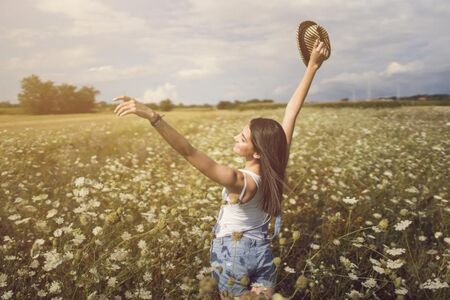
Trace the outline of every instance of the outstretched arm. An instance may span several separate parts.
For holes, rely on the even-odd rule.
[[[286,135],[288,145],[288,149],[290,149],[291,140],[292,140],[293,131],[295,127],[295,122],[308,92],[316,72],[320,67],[324,59],[328,54],[328,49],[324,46],[323,42],[316,40],[310,58],[308,65],[303,78],[296,89],[288,104],[287,104],[282,124],[284,130]]]
[[[214,181],[225,187],[231,192],[236,193],[242,191],[244,184],[244,176],[241,172],[234,168],[219,164],[204,153],[194,148],[183,135],[179,133],[163,119],[160,119],[154,128],[167,142],[171,146],[191,164],[209,178]],[[158,114],[147,106],[127,96],[119,96],[113,100],[123,100],[124,102],[118,105],[114,111],[119,117],[132,113],[137,115],[151,122],[158,120]]]

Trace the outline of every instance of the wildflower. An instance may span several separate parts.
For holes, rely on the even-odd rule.
[[[139,249],[143,250],[146,249],[147,245],[146,241],[142,240],[139,240],[138,244],[137,244]]]
[[[17,220],[21,218],[21,215],[17,214],[12,214],[14,215],[11,215],[7,218],[12,221],[13,221]]]
[[[300,232],[298,231],[293,231],[292,233],[292,237],[294,241],[298,240],[300,236]]]
[[[434,278],[434,279],[432,282],[429,278],[425,283],[420,284],[420,289],[429,289],[434,290],[443,288],[447,288],[449,287],[448,283],[444,282],[441,282],[439,278]]]
[[[3,287],[7,286],[7,275],[3,273],[0,273],[0,288]]]
[[[142,224],[137,225],[135,227],[137,232],[141,233],[144,232],[144,225]]]
[[[395,289],[395,294],[400,295],[406,295],[408,291],[407,289],[403,287],[400,287]]]
[[[229,277],[228,281],[227,282],[227,286],[231,286],[235,283],[235,279],[233,277]]]
[[[443,232],[436,232],[434,235],[436,239],[440,238],[443,234],[441,233]]]
[[[427,239],[427,237],[423,235],[422,235],[418,237],[419,241],[426,241]]]
[[[53,233],[54,237],[60,237],[62,235],[63,231],[61,228],[57,228]]]
[[[78,177],[80,178],[76,178],[74,182],[76,187],[78,187],[83,186],[85,182],[85,178],[83,177]]]
[[[30,256],[33,258],[37,258],[38,257],[40,253],[41,247],[45,242],[43,239],[37,239],[33,244],[32,248],[30,252]]]
[[[274,300],[285,300],[286,298],[282,296],[282,295],[278,293],[275,293],[273,294],[271,299]]]
[[[374,213],[373,216],[374,218],[379,219],[383,216],[382,215],[378,213]]]
[[[344,266],[347,270],[349,270],[357,268],[358,267],[347,258],[343,256],[340,256],[340,261]]]
[[[445,237],[444,240],[446,243],[450,245],[450,237]]]
[[[108,286],[113,287],[115,287],[117,283],[117,281],[116,277],[110,277],[108,280]]]
[[[387,253],[393,256],[397,256],[402,254],[405,253],[406,250],[403,248],[392,248],[394,249],[390,249],[386,250]]]
[[[59,282],[57,281],[53,281],[50,286],[49,291],[52,294],[56,294],[61,292],[61,286]]]
[[[13,294],[12,290],[8,290],[10,291],[4,293],[1,297],[2,300],[8,300],[12,298]]]
[[[240,280],[240,284],[243,286],[248,286],[248,285],[250,282],[250,280],[248,276],[243,276]]]
[[[367,288],[372,288],[376,287],[377,283],[375,279],[373,278],[369,278],[364,282],[363,281],[362,285]]]
[[[400,210],[400,215],[405,216],[407,215],[409,211],[406,209],[404,208]]]
[[[363,296],[362,294],[355,290],[351,290],[349,293],[345,293],[350,297],[350,299],[354,300],[362,298]]]
[[[357,199],[353,197],[354,198],[347,197],[342,200],[342,201],[347,204],[353,205],[357,203],[358,201]]]
[[[389,222],[388,219],[385,218],[381,220],[377,226],[379,228],[382,230],[386,230],[388,227]]]
[[[306,288],[308,283],[308,279],[303,275],[299,276],[296,282],[295,287],[299,289],[303,289]]]
[[[39,297],[43,297],[47,296],[47,292],[46,291],[41,289],[41,290],[38,291],[37,294]]]
[[[144,276],[143,274],[143,279],[145,282],[149,282],[152,278],[152,277],[151,273],[147,272],[145,272]]]
[[[406,229],[412,222],[413,221],[408,220],[404,220],[394,225],[396,231],[402,231]]]
[[[281,258],[279,257],[275,257],[273,260],[273,262],[277,268],[279,266],[281,262]]]
[[[342,243],[338,240],[340,239],[334,239],[333,242],[334,245],[338,246]]]
[[[419,193],[419,190],[415,187],[410,187],[404,190],[407,192],[412,193]]]
[[[125,241],[130,239],[131,238],[131,234],[126,231],[121,235],[121,238]]]
[[[51,218],[57,214],[59,212],[55,209],[50,209],[52,210],[49,210],[46,217],[47,219]]]
[[[376,266],[373,266],[373,268],[376,272],[380,274],[384,274],[385,272],[385,271],[382,267],[378,266],[374,265]]]
[[[129,251],[122,248],[118,248],[120,249],[115,249],[113,253],[110,255],[110,259],[116,261],[122,261],[126,259],[129,253],[127,252]]]
[[[80,234],[74,233],[74,239],[73,237],[72,241],[75,245],[79,245],[86,239],[84,234]]]
[[[103,227],[97,226],[92,230],[93,235],[97,236],[97,235],[101,233],[103,229],[101,228]]]
[[[397,269],[401,267],[404,263],[404,260],[400,259],[398,259],[394,261],[390,259],[388,259],[387,262],[387,267],[391,269]]]
[[[43,267],[43,270],[46,271],[50,271],[54,269],[62,263],[63,261],[62,255],[59,253],[54,249],[53,250],[44,254],[45,259],[45,263]]]
[[[87,300],[92,300],[97,299],[97,291],[95,291],[93,292],[87,296]]]
[[[292,268],[288,266],[287,265],[284,269],[286,272],[291,273],[295,273],[295,270]]]
[[[311,243],[310,247],[315,250],[316,250],[320,248],[320,245],[319,245],[312,243]]]

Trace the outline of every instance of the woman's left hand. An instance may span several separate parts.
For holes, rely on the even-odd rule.
[[[140,117],[150,120],[156,113],[156,112],[147,106],[142,103],[139,102],[133,98],[126,96],[121,96],[114,98],[113,101],[119,100],[123,100],[123,102],[121,103],[115,108],[114,113],[116,113],[119,117],[124,116],[128,114],[133,113],[139,116]]]

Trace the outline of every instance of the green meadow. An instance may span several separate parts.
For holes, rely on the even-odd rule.
[[[174,150],[146,121],[133,114],[118,118],[112,111],[103,113],[60,115],[0,115],[0,170],[1,178],[0,201],[0,298],[15,299],[217,299],[218,295],[209,262],[211,232],[220,208],[222,187],[203,175]],[[450,299],[450,106],[403,106],[398,108],[304,107],[297,118],[286,178],[291,190],[284,191],[282,228],[279,237],[272,242],[278,271],[274,299]],[[233,152],[234,136],[254,117],[272,118],[281,122],[285,108],[236,111],[227,110],[163,112],[168,123],[187,138],[191,144],[221,164],[242,168],[245,162]],[[263,299],[248,295],[246,299]]]

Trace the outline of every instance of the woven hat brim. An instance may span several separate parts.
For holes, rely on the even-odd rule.
[[[328,59],[331,54],[331,45],[327,31],[321,26],[312,21],[304,21],[299,24],[297,32],[297,42],[301,57],[305,65],[308,66],[309,61],[311,53],[313,49],[316,39],[323,41],[328,50],[328,54],[324,60]]]

